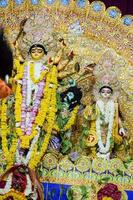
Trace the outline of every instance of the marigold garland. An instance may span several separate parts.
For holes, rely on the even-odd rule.
[[[1,122],[2,110],[2,101],[0,101],[0,125],[1,127]]]
[[[40,152],[37,152],[37,144],[35,144],[35,145],[32,152],[31,158],[29,162],[29,167],[33,169],[35,168],[46,150],[50,139],[55,120],[55,114],[57,110],[56,107],[56,99],[57,79],[57,70],[56,66],[53,66],[50,71],[47,75],[46,80],[46,84],[44,88],[44,95],[41,101],[39,110],[37,115],[35,119],[35,122],[32,129],[32,134],[28,136],[29,135],[23,135],[22,131],[20,127],[21,119],[21,107],[22,101],[21,84],[18,83],[17,85],[15,99],[15,113],[16,125],[18,125],[18,127],[16,127],[16,133],[19,137],[21,139],[22,147],[25,148],[29,147],[29,143],[32,138],[38,133],[37,127],[42,127],[44,123],[45,119],[46,119],[48,124],[46,132],[46,135],[43,142],[42,147]],[[5,154],[9,164],[8,167],[12,165],[14,160],[13,157],[16,149],[17,139],[18,138],[14,138],[10,150],[8,150],[7,143],[7,136],[8,132],[6,112],[7,110],[6,100],[2,100],[2,107],[1,111],[2,116],[1,121],[2,130],[3,134],[2,139],[2,146],[4,154]],[[19,77],[23,77],[22,75],[23,71],[21,69],[19,72]],[[9,152],[11,155],[13,156],[9,156]]]
[[[68,121],[66,125],[64,126],[63,131],[67,131],[68,130],[73,126],[71,125],[74,125],[77,115],[79,108],[79,106],[76,106],[72,112],[72,114]]]
[[[24,64],[20,64],[20,61],[16,59],[14,59],[14,65],[17,71],[17,75],[15,77],[16,80],[18,80],[22,79],[24,70]]]
[[[4,99],[2,100],[1,115],[1,125],[2,139],[2,149],[6,157],[7,159],[8,157],[8,153],[7,140],[6,135],[7,137],[7,119],[6,114],[7,110],[6,99]]]
[[[21,107],[22,101],[21,86],[18,82],[16,91],[15,100],[15,116],[16,122],[18,125],[18,127],[16,127],[16,132],[19,137],[20,137],[21,141],[21,147],[24,148],[29,148],[29,144],[31,139],[35,137],[35,136],[38,132],[37,127],[42,127],[45,120],[46,114],[47,113],[50,101],[50,94],[51,96],[49,85],[52,84],[52,80],[51,76],[56,78],[57,80],[57,75],[55,75],[55,70],[52,70],[57,67],[56,66],[47,74],[46,81],[46,85],[45,85],[43,93],[44,95],[41,101],[39,110],[37,115],[35,119],[35,122],[32,128],[32,131],[30,135],[23,135],[23,133],[20,126],[21,122]],[[23,73],[23,71],[20,72],[20,76],[18,77],[23,77],[23,75],[21,73]],[[47,72],[48,71],[44,72],[47,73]],[[43,77],[44,79],[44,76]]]
[[[12,144],[9,150],[8,148],[8,144],[7,137],[9,129],[8,130],[7,121],[7,99],[3,99],[2,101],[1,110],[1,124],[2,140],[2,149],[6,158],[8,163],[7,168],[9,168],[13,165],[15,152],[17,143],[17,139],[15,136],[12,142]]]
[[[53,129],[57,131],[57,132],[62,131],[66,131],[70,129],[74,124],[76,119],[79,108],[79,106],[76,106],[71,113],[72,113],[71,116],[66,124],[63,129],[60,129],[58,125],[56,123],[53,128]]]
[[[0,200],[4,200],[10,197],[13,197],[13,200],[26,200],[27,199],[24,194],[12,189],[13,190],[11,190],[7,193],[3,195],[0,195]]]
[[[54,65],[51,71],[51,76],[49,82],[48,98],[50,98],[50,102],[48,112],[46,117],[47,121],[47,128],[45,137],[42,145],[41,150],[39,153],[37,150],[37,144],[35,145],[33,150],[32,153],[30,161],[29,162],[29,167],[32,169],[34,169],[37,165],[41,159],[43,155],[47,149],[51,135],[52,130],[54,125],[56,109],[56,97],[57,81],[57,69]],[[34,159],[31,158],[33,158],[34,156]],[[47,106],[48,108],[48,105]]]
[[[17,84],[16,92],[15,97],[15,115],[16,123],[19,123],[21,120],[21,108],[22,100],[21,89],[21,85],[19,84]],[[18,135],[22,134],[22,133],[18,131],[18,133],[17,131]]]

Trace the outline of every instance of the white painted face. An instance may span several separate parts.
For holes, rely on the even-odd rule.
[[[108,99],[111,97],[112,93],[111,89],[107,88],[103,88],[100,92],[100,93],[103,98]]]

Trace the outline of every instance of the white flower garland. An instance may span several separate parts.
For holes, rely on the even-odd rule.
[[[16,162],[17,164],[21,164],[22,162],[22,158],[19,153],[19,141],[18,139],[18,144],[16,148],[16,156],[15,154]]]
[[[12,178],[13,174],[11,173],[10,173],[7,179],[5,187],[0,189],[0,194],[4,195],[4,194],[8,193],[11,187],[12,183]]]
[[[27,93],[26,100],[26,106],[30,106],[31,103],[32,91],[34,88],[35,90],[33,99],[35,99],[35,95],[36,95],[38,89],[38,85],[33,83],[30,76],[30,63],[34,61],[29,61],[27,64],[28,68],[27,79],[27,88],[26,95]],[[34,62],[34,74],[38,79],[41,73],[41,68],[43,64],[40,62]],[[29,123],[30,116],[30,112],[27,112],[26,117],[26,127],[28,127]]]
[[[32,187],[31,180],[29,174],[26,174],[27,183],[26,188],[24,192],[25,195],[27,196],[32,193]]]
[[[24,164],[27,165],[28,165],[29,161],[31,157],[32,151],[34,147],[34,146],[38,140],[40,133],[40,132],[34,137],[34,139],[32,141],[29,151],[27,154]],[[40,129],[38,130],[40,131]]]
[[[32,151],[34,147],[34,146],[38,140],[40,133],[40,128],[38,128],[39,133],[36,135],[32,141],[30,148],[25,159],[23,156],[24,155],[20,155],[19,150],[19,145],[17,146],[16,153],[16,163],[19,164],[23,164],[28,165],[28,163],[30,159],[32,152]]]
[[[105,146],[104,145],[102,141],[101,132],[101,126],[103,122],[103,121],[100,117],[100,116],[97,118],[96,123],[96,131],[98,139],[99,153],[103,154],[107,154],[109,152],[110,146],[110,140],[112,136],[112,131],[114,119],[115,110],[115,106],[114,101],[111,100],[109,101],[105,104],[102,100],[98,100],[96,105],[100,111],[104,118],[104,122],[107,124],[108,124],[107,140]]]
[[[38,194],[37,193],[36,186],[32,195],[32,199],[35,200],[39,199],[38,198]]]
[[[26,102],[27,106],[29,106],[31,102],[31,96],[32,91],[33,87],[35,90],[38,89],[37,87],[32,81],[30,77],[30,63],[33,61],[29,61],[27,64],[28,68],[27,81],[27,97]],[[41,73],[41,69],[42,63],[38,62],[35,62],[34,65],[34,72],[36,77],[39,78],[39,77]]]

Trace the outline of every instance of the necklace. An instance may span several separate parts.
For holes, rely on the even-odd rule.
[[[44,78],[48,72],[48,69],[44,66],[42,66],[44,69],[41,73],[40,77],[37,79],[35,78],[34,71],[34,67],[35,67],[33,62],[31,62],[30,65],[30,77],[33,83],[35,84],[41,82]]]

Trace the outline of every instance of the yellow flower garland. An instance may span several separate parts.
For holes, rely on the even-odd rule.
[[[1,127],[1,122],[2,110],[2,100],[0,100],[0,125]]]
[[[40,152],[37,152],[37,143],[35,146],[32,152],[31,158],[29,162],[29,167],[32,169],[34,169],[40,161],[43,155],[46,151],[47,150],[47,146],[48,146],[51,135],[52,130],[54,125],[56,109],[56,97],[57,81],[57,71],[56,66],[53,66],[51,74],[51,78],[49,83],[49,88],[50,86],[48,93],[49,98],[50,96],[50,100],[49,109],[46,117],[47,121],[48,125],[47,123],[47,128],[45,137],[43,142],[42,147]],[[51,87],[50,85],[51,83],[52,85]]]
[[[21,89],[21,85],[19,84],[17,84],[16,92],[15,97],[15,115],[16,123],[19,123],[21,120],[21,108],[22,100]],[[19,134],[20,136],[20,133]]]
[[[46,79],[46,84],[43,91],[44,95],[41,101],[39,110],[37,115],[35,119],[35,122],[32,128],[32,131],[30,135],[23,135],[23,133],[20,127],[16,127],[16,132],[19,137],[20,137],[21,141],[21,147],[24,148],[29,148],[29,144],[31,139],[34,138],[37,133],[38,133],[37,128],[39,126],[43,126],[43,124],[45,120],[46,114],[49,106],[48,106],[50,102],[50,90],[49,86],[51,82],[51,77],[53,69],[48,73]],[[21,85],[18,83],[17,85],[15,99],[15,113],[16,123],[21,123],[21,110],[22,98],[21,89]],[[21,71],[23,70],[19,71],[19,77],[23,77],[23,71]],[[33,69],[33,66],[31,66],[31,69]],[[32,71],[31,76],[33,72],[34,71]],[[41,77],[40,79],[37,81],[40,81]],[[57,78],[57,74],[56,77],[54,78]],[[20,66],[16,67],[19,68],[19,67]],[[47,73],[47,72],[48,71],[44,72]],[[44,73],[43,76],[44,78]],[[56,66],[55,67],[56,69]],[[55,77],[55,74],[54,75]]]
[[[8,159],[8,153],[7,140],[6,135],[7,137],[7,129],[8,131],[7,126],[7,119],[6,114],[7,110],[6,99],[4,99],[2,100],[1,113],[1,125],[2,139],[2,149],[7,159]]]
[[[21,111],[22,99],[21,88],[21,84],[17,83],[16,91],[15,96],[15,117],[16,123],[20,123],[21,121]],[[21,80],[23,77],[24,69],[24,65],[25,67],[26,63],[22,64],[20,64],[20,61],[15,59],[14,61],[14,65],[17,70],[17,74],[15,78],[17,80]],[[19,136],[23,135],[21,128],[16,127],[16,134]]]
[[[21,139],[22,147],[25,148],[29,147],[29,144],[30,140],[39,132],[35,129],[39,126],[43,126],[45,119],[47,119],[48,126],[47,127],[46,135],[43,142],[41,150],[41,152],[37,152],[37,145],[35,145],[34,149],[33,149],[31,158],[29,163],[29,167],[33,169],[35,168],[46,150],[50,139],[52,130],[54,125],[55,118],[55,114],[57,110],[56,107],[56,99],[57,79],[57,70],[56,66],[53,66],[51,70],[48,74],[46,78],[46,84],[44,90],[44,96],[40,104],[40,107],[33,126],[31,136],[24,136],[20,127],[18,129],[16,126],[16,133],[19,137]],[[8,167],[12,165],[14,160],[13,157],[16,149],[17,139],[15,138],[9,151],[7,145],[7,130],[8,130],[7,126],[7,122],[6,113],[7,109],[6,100],[2,100],[2,113],[1,123],[3,135],[2,138],[2,145],[3,151],[5,154],[9,164]],[[22,100],[21,85],[18,83],[17,85],[15,99],[15,118],[17,123],[21,123],[21,108]],[[23,70],[22,72],[22,69],[19,75],[21,75],[18,77],[22,77]],[[12,155],[13,156],[9,156],[9,152]]]
[[[60,129],[56,123],[53,128],[53,129],[57,131],[57,132],[62,131],[66,131],[70,129],[74,124],[76,119],[79,108],[79,106],[76,106],[72,112],[71,116],[68,121],[66,125],[65,125],[63,129]]]
[[[35,84],[43,80],[46,75],[48,72],[49,71],[45,69],[41,74],[39,78],[37,79],[33,76],[35,76],[34,73],[34,63],[32,63],[34,62],[30,63],[30,77],[33,83]]]
[[[69,130],[72,126],[73,125],[74,125],[77,115],[79,108],[79,106],[76,106],[72,112],[72,114],[66,125],[64,126],[63,131],[65,131]]]
[[[0,200],[4,200],[10,197],[13,197],[13,200],[26,200],[27,199],[24,194],[12,189],[13,190],[11,190],[7,193],[3,195],[0,195]]]
[[[20,123],[21,121],[21,112],[22,98],[21,90],[21,86],[18,82],[16,89],[15,100],[15,117],[16,123]],[[20,127],[16,127],[16,134],[19,138],[20,137],[23,135],[22,131]]]
[[[15,68],[14,66],[15,70],[16,68],[17,74],[15,77],[16,80],[22,79],[23,74],[24,70],[24,64],[20,64],[20,61],[16,59],[14,59],[14,64]],[[25,64],[26,64],[26,63],[25,62]]]
[[[17,139],[16,137],[14,138],[11,146],[9,150],[8,148],[8,144],[7,137],[9,129],[8,130],[7,121],[7,100],[5,99],[2,100],[1,111],[1,124],[2,140],[2,149],[7,160],[7,168],[10,168],[13,164],[15,152],[17,143]]]

